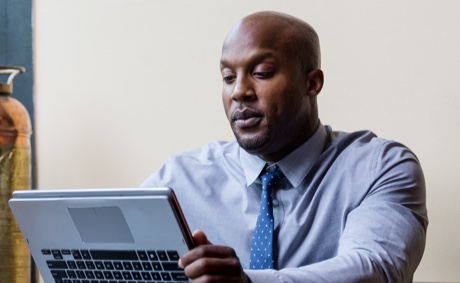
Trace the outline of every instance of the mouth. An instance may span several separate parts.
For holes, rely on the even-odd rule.
[[[232,123],[238,127],[238,128],[243,129],[250,128],[255,126],[262,120],[263,116],[257,112],[251,109],[247,108],[242,108],[244,109],[237,109],[233,112],[232,117]]]

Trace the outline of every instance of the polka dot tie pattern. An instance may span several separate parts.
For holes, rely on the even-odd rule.
[[[253,236],[250,258],[250,269],[274,269],[273,244],[273,239],[274,223],[272,201],[271,192],[273,188],[280,179],[282,173],[278,166],[275,165],[268,168],[264,174],[260,176],[262,183],[262,189],[260,210]]]

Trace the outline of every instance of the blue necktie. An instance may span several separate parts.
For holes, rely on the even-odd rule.
[[[271,192],[276,183],[280,180],[282,173],[278,166],[274,165],[274,166],[267,168],[266,172],[260,178],[262,182],[262,189],[260,210],[253,236],[250,258],[250,269],[274,269],[273,244],[273,239],[274,223],[272,201]]]

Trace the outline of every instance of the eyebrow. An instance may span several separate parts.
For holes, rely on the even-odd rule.
[[[250,62],[258,61],[262,61],[263,60],[270,57],[274,57],[273,52],[271,51],[266,51],[268,52],[259,53],[252,56],[249,59]],[[220,65],[223,66],[230,66],[232,65],[228,60],[222,59],[220,61]]]

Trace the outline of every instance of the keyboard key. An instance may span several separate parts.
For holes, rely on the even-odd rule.
[[[103,271],[103,272],[105,279],[114,279],[113,275],[111,271]]]
[[[99,269],[104,269],[104,265],[102,261],[95,261],[94,263],[96,268]]]
[[[173,272],[171,273],[171,277],[172,277],[174,281],[188,281],[190,280],[186,277],[184,272]]]
[[[158,261],[158,257],[155,251],[147,251],[147,254],[150,260],[153,261]]]
[[[96,268],[95,264],[91,261],[85,261],[85,262],[87,269],[91,269],[92,270],[96,269]]]
[[[88,270],[89,271],[85,271],[86,278],[90,279],[94,279],[95,277],[93,272]]]
[[[60,279],[67,278],[67,274],[66,271],[60,270],[50,270],[51,273],[54,279]]]
[[[161,280],[161,278],[160,273],[156,272],[151,272],[152,279],[155,280]]]
[[[131,273],[127,271],[123,271],[125,272],[122,272],[123,279],[130,280],[132,279]]]
[[[179,271],[183,270],[179,267],[177,262],[175,263],[162,263],[163,269],[166,271]]]
[[[148,257],[146,252],[144,251],[137,251],[138,256],[140,260],[144,261],[149,259],[149,257]]]
[[[176,251],[167,251],[167,254],[170,260],[173,261],[178,261],[180,257],[179,256],[178,252]]]
[[[122,272],[115,271],[111,274],[113,274],[114,279],[118,279],[118,280],[123,278],[123,277],[121,273]]]
[[[66,263],[65,261],[61,261],[49,260],[47,261],[46,261],[49,268],[52,269],[66,269],[68,268]]]
[[[86,269],[86,265],[85,264],[83,261],[76,261],[76,266],[77,264],[78,269]]]
[[[85,272],[81,270],[77,270],[76,273],[77,277],[80,279],[85,279],[86,277],[85,273],[83,273]]]
[[[133,265],[134,270],[143,270],[142,266],[140,262],[132,262],[132,267]]]
[[[152,280],[152,277],[151,277],[149,272],[141,272],[142,279],[145,280]]]
[[[171,276],[170,273],[162,272],[161,275],[162,279],[166,281],[167,281],[171,280]]]
[[[76,279],[77,277],[76,273],[74,272],[76,271],[71,270],[67,270],[67,277],[72,279]]]
[[[142,262],[143,269],[148,271],[153,270],[153,269],[150,263],[148,262]]]
[[[122,264],[125,270],[133,270],[133,268],[130,262],[122,262]]]
[[[41,251],[43,255],[51,255],[51,250],[47,249],[42,249]]]
[[[164,270],[163,269],[160,263],[158,262],[153,262],[151,263],[153,270],[158,271]]]
[[[88,250],[81,250],[80,252],[83,259],[90,260],[91,258],[91,257]]]
[[[112,262],[108,261],[105,261],[104,264],[105,269],[109,270],[113,270],[114,268],[114,264],[113,266]]]
[[[157,251],[157,254],[160,261],[166,261],[168,260],[167,255],[165,251]]]
[[[73,256],[75,260],[82,259],[82,257],[79,250],[71,250],[72,256]]]
[[[74,262],[76,261],[69,260],[68,262],[67,260],[67,265],[69,269],[76,269],[77,267],[76,263]]]
[[[98,279],[104,279],[104,275],[103,275],[102,271],[94,271],[95,278]]]
[[[116,270],[123,270],[123,267],[121,262],[116,261],[114,262],[113,263],[113,264]]]
[[[71,255],[71,254],[70,250],[66,249],[62,249],[61,252],[63,255]]]
[[[138,272],[132,272],[131,274],[133,279],[136,280],[142,280],[142,277],[140,273]]]
[[[54,259],[63,259],[63,257],[60,251],[61,250],[51,250],[52,256],[53,254]]]
[[[138,260],[137,252],[133,251],[120,251],[100,250],[91,250],[90,253],[93,259],[98,260]]]

